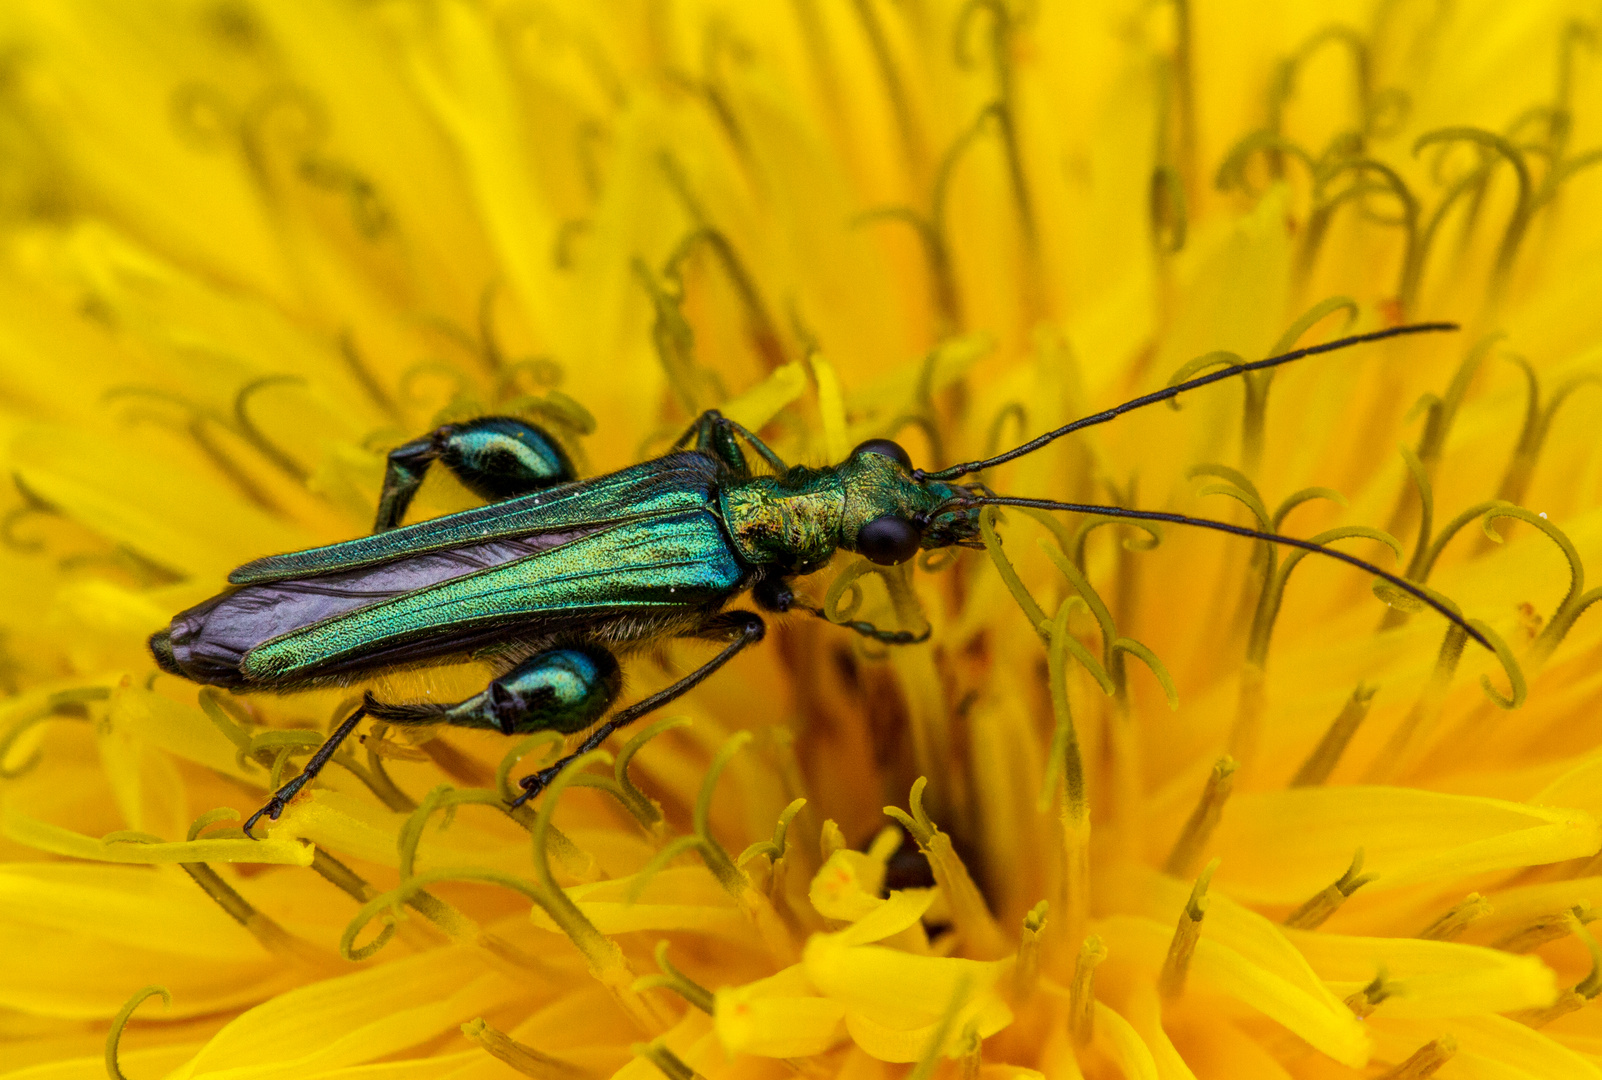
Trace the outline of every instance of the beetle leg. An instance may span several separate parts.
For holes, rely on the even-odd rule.
[[[866,621],[850,621],[838,624],[876,642],[889,645],[901,645],[920,644],[929,640],[932,634],[932,626],[926,626],[921,632],[883,630]]]
[[[363,717],[371,714],[371,707],[375,704],[368,693],[362,706],[358,707],[324,742],[308,761],[300,774],[277,790],[264,806],[249,817],[242,826],[246,836],[252,836],[251,828],[264,815],[276,822],[282,811],[301,788],[318,774]]]
[[[933,627],[927,626],[920,632],[883,630],[866,621],[850,621],[834,623],[821,608],[798,602],[793,589],[784,577],[772,577],[758,581],[752,591],[753,598],[759,607],[767,611],[782,613],[798,608],[833,624],[842,626],[879,643],[890,645],[920,644],[931,637]]]
[[[432,435],[397,447],[388,454],[386,471],[373,530],[376,534],[397,527],[421,483],[429,465],[436,457]]]
[[[466,487],[487,500],[496,501],[527,494],[576,479],[571,460],[556,440],[540,429],[514,418],[492,416],[440,427],[428,435],[391,450],[373,532],[380,532],[397,527],[420,486],[430,464],[437,461],[451,471]]]
[[[766,612],[787,613],[796,602],[794,590],[787,579],[781,576],[770,576],[757,581],[752,590],[752,597],[757,606]]]
[[[928,640],[932,634],[932,626],[927,624],[921,632],[883,630],[869,622],[857,620],[840,622],[830,619],[823,609],[803,604],[798,606],[823,620],[853,631],[866,638],[886,645],[897,645],[920,644]]]
[[[714,457],[721,461],[740,479],[749,478],[750,472],[744,454],[734,436],[729,422],[718,410],[707,410],[698,417],[689,428],[672,446],[672,450],[680,450],[693,443],[694,449]]]
[[[764,621],[753,612],[735,611],[712,616],[694,636],[729,641],[725,648],[705,664],[678,681],[620,711],[590,734],[573,752],[549,766],[522,778],[520,783],[525,791],[511,804],[515,808],[540,793],[568,763],[600,746],[612,733],[654,710],[673,701],[713,674],[744,648],[762,639],[766,629]]]
[[[777,473],[785,473],[789,467],[763,440],[742,425],[713,409],[701,414],[681,438],[673,444],[673,449],[681,449],[693,442],[695,449],[713,456],[724,462],[741,478],[750,477],[749,467],[737,440],[742,439]]]
[[[597,645],[582,643],[538,652],[495,680],[482,692],[454,705],[380,703],[367,693],[361,706],[332,733],[308,762],[301,773],[282,787],[244,824],[246,834],[263,815],[275,821],[297,793],[319,773],[364,715],[396,725],[446,724],[495,730],[510,736],[550,729],[567,735],[586,729],[607,711],[622,686],[618,663],[609,651]]]
[[[549,649],[534,654],[491,682],[484,691],[452,705],[367,703],[368,715],[398,725],[448,724],[456,726],[494,730],[510,736],[549,730],[570,734],[585,730],[605,713],[622,687],[619,663],[608,650],[592,643],[578,643]]]
[[[789,465],[781,458],[756,434],[732,419],[723,418],[723,422],[750,445],[777,474],[788,472]]]

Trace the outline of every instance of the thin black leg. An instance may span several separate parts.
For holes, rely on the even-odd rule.
[[[920,632],[883,630],[866,621],[851,621],[835,624],[821,608],[798,602],[794,592],[788,581],[780,576],[759,580],[752,590],[753,600],[764,610],[783,614],[797,607],[833,625],[840,625],[874,641],[889,645],[919,644],[928,640],[932,633],[932,626],[927,626]]]
[[[867,621],[850,621],[835,623],[822,609],[808,605],[800,605],[808,612],[833,625],[838,625],[876,642],[888,645],[903,645],[920,644],[929,640],[932,634],[932,625],[928,625],[920,632],[884,630]]]
[[[264,806],[246,820],[242,829],[246,835],[254,839],[250,829],[264,814],[271,820],[276,821],[285,807],[301,788],[318,774],[368,711],[370,697],[329,736],[309,760],[301,773],[274,793]]]
[[[718,654],[701,667],[673,684],[618,712],[609,720],[597,728],[571,753],[549,766],[522,778],[519,783],[526,790],[510,804],[514,808],[534,797],[548,785],[564,767],[577,758],[599,747],[612,733],[678,698],[713,674],[746,647],[763,639],[766,627],[762,619],[753,613],[741,611],[715,616],[701,636],[730,636],[734,639]]]

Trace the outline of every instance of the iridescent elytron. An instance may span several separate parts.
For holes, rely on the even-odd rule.
[[[1388,329],[1213,372],[1058,428],[1002,455],[933,472],[915,469],[903,448],[883,438],[864,442],[841,464],[817,468],[788,465],[751,432],[713,411],[702,415],[668,455],[580,482],[568,458],[548,435],[515,419],[492,417],[445,427],[391,452],[373,536],[257,560],[230,574],[231,589],[179,615],[149,642],[158,664],[168,672],[238,692],[342,685],[383,670],[471,658],[487,660],[500,672],[484,691],[456,704],[380,703],[369,694],[294,778],[245,824],[277,815],[366,715],[397,725],[451,724],[517,734],[548,730],[572,734],[589,728],[609,710],[621,687],[618,654],[665,636],[725,642],[720,653],[683,679],[613,714],[566,759],[524,778],[521,802],[539,792],[568,760],[599,745],[611,732],[682,695],[764,634],[764,620],[754,612],[724,608],[746,590],[762,611],[820,610],[797,602],[789,582],[823,567],[838,550],[854,551],[879,564],[902,564],[922,549],[978,545],[978,513],[986,505],[1021,505],[1194,525],[1319,552],[1367,570],[1434,608],[1485,645],[1483,637],[1432,595],[1355,557],[1302,540],[1178,514],[997,496],[982,485],[951,482],[1034,450],[1063,435],[1221,379],[1376,338],[1452,327],[1426,324]],[[431,462],[443,464],[490,505],[405,526],[400,521]],[[849,628],[888,644],[909,644],[923,637],[851,622]],[[760,457],[771,473],[753,474],[741,442]]]

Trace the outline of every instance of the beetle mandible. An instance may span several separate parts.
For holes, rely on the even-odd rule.
[[[1001,496],[960,478],[1030,453],[1065,435],[1228,377],[1395,335],[1454,329],[1448,322],[1390,327],[1211,372],[1064,425],[999,455],[934,471],[915,469],[905,450],[890,440],[870,439],[839,464],[817,468],[788,465],[752,432],[714,411],[703,413],[667,455],[592,479],[578,480],[564,451],[542,431],[513,418],[489,417],[445,427],[391,451],[372,536],[249,562],[229,575],[231,589],[180,614],[149,640],[157,664],[167,672],[237,692],[340,685],[383,670],[473,657],[490,661],[499,673],[482,692],[454,704],[377,702],[371,695],[335,729],[302,770],[245,823],[246,834],[264,814],[274,820],[365,716],[400,725],[449,724],[516,735],[551,729],[567,735],[594,728],[571,755],[522,779],[518,805],[540,792],[566,763],[600,745],[612,732],[683,695],[765,634],[760,614],[724,607],[746,590],[762,612],[823,611],[798,602],[789,582],[820,569],[842,548],[884,565],[904,563],[922,549],[980,546],[978,516],[983,506],[1023,506],[1194,526],[1316,552],[1365,570],[1430,606],[1487,648],[1491,645],[1457,613],[1417,585],[1343,552],[1297,538],[1166,512]],[[618,655],[666,636],[723,642],[721,651],[682,679],[602,719],[622,688]],[[489,504],[403,527],[399,524],[429,465],[438,461]],[[848,627],[886,644],[907,644],[924,638],[853,622]],[[773,471],[752,473],[742,443]]]

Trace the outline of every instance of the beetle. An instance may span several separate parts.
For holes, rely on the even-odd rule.
[[[568,735],[594,728],[571,755],[521,779],[520,804],[540,792],[566,763],[600,745],[611,733],[684,694],[765,635],[762,615],[726,605],[747,591],[761,612],[822,611],[798,601],[790,582],[822,568],[842,548],[882,565],[901,564],[926,548],[979,547],[979,513],[984,506],[1038,507],[1200,527],[1319,553],[1367,571],[1430,606],[1488,649],[1490,644],[1455,611],[1418,586],[1352,555],[1297,538],[1174,513],[1003,496],[962,478],[1037,450],[1060,437],[1225,378],[1400,334],[1456,329],[1451,323],[1426,323],[1388,328],[1210,372],[1059,427],[1002,454],[933,471],[914,468],[906,450],[890,440],[870,438],[839,464],[817,468],[788,465],[750,430],[712,410],[700,416],[667,455],[582,481],[559,445],[544,432],[515,418],[489,417],[446,426],[390,452],[372,536],[252,561],[230,573],[231,589],[179,614],[148,643],[163,671],[237,692],[343,685],[380,671],[469,658],[488,660],[498,673],[483,691],[457,703],[385,703],[366,693],[360,706],[333,731],[302,770],[245,823],[245,833],[264,815],[274,820],[365,716],[399,725],[448,724],[515,735],[550,730]],[[686,676],[601,720],[622,689],[619,655],[666,637],[720,641],[722,650]],[[408,525],[400,523],[430,465],[445,466],[488,505]],[[857,622],[847,627],[886,644],[908,644],[926,638]],[[743,444],[772,471],[753,472]]]

